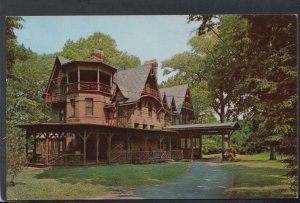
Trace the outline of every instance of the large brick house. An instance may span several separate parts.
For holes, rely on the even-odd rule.
[[[26,129],[28,142],[26,149],[32,163],[45,165],[74,164],[80,163],[84,164],[104,162],[145,162],[166,159],[179,159],[197,156],[202,157],[201,148],[201,136],[186,137],[186,133],[180,133],[191,120],[195,119],[190,92],[187,84],[183,85],[159,89],[157,82],[157,72],[158,64],[156,60],[147,61],[140,67],[122,70],[118,69],[104,62],[104,52],[92,48],[90,60],[70,60],[60,56],[56,57],[51,75],[43,96],[52,109],[52,119],[51,123],[30,124],[18,125]],[[213,132],[216,128],[228,132],[236,127],[235,123],[221,126],[197,126],[191,127],[199,133],[202,129],[206,129],[206,133]],[[33,147],[28,147],[31,142]]]

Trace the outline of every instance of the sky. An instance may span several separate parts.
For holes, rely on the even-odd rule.
[[[76,40],[82,37],[85,38],[91,35],[95,32],[101,32],[109,35],[116,41],[118,49],[139,57],[142,63],[147,60],[153,59],[157,59],[159,64],[158,75],[158,82],[166,80],[169,76],[163,76],[163,72],[160,67],[162,61],[167,59],[176,54],[186,51],[190,49],[187,43],[190,38],[195,35],[195,31],[200,23],[187,23],[187,16],[181,15],[167,16],[24,16],[23,29],[15,31],[19,43],[24,45],[34,51],[40,54],[45,53],[52,53],[61,51],[67,39]]]

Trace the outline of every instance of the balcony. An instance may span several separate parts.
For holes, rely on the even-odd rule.
[[[158,99],[158,100],[162,100],[161,99],[159,91],[153,89],[148,87],[145,87],[142,92],[144,95],[149,95],[154,97]]]
[[[84,82],[80,81],[82,82],[69,83],[67,86],[67,93],[84,92],[98,92],[111,95],[111,86],[102,83],[94,82]]]
[[[47,95],[45,99],[46,103],[54,103],[61,102],[65,101],[66,98],[64,94],[63,96],[61,95]]]

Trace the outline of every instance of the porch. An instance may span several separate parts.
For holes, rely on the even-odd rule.
[[[179,160],[183,158],[183,151],[178,149],[178,141],[176,132],[165,130],[149,130],[100,125],[94,124],[82,124],[50,123],[42,123],[44,124],[19,125],[19,127],[26,129],[26,140],[27,138],[26,151],[29,165],[42,167],[53,166],[66,166],[87,165],[100,164],[123,163],[148,163],[161,162],[175,160]]]

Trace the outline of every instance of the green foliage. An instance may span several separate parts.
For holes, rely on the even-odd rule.
[[[70,59],[77,60],[85,60],[90,58],[90,52],[92,48],[100,49],[104,51],[105,57],[105,62],[120,68],[122,69],[131,68],[141,65],[139,58],[137,56],[131,55],[126,52],[120,51],[117,49],[117,45],[115,40],[108,35],[98,32],[96,32],[87,38],[81,38],[77,41],[67,40],[64,46],[62,51],[56,54]]]
[[[7,134],[7,162],[7,173],[9,177],[10,175],[10,184],[11,186],[15,186],[15,178],[22,170],[23,165],[27,162],[26,161],[25,146],[26,140],[23,133],[22,133],[20,129],[16,129],[9,125],[11,123],[8,123]]]
[[[215,138],[210,137],[208,138],[203,138],[202,141],[202,150],[203,154],[213,154],[220,153],[222,150],[221,142],[220,140],[216,140]]]
[[[172,72],[177,73],[161,84],[161,87],[167,87],[182,84],[189,84],[190,89],[193,96],[192,101],[195,113],[199,119],[194,122],[200,123],[204,123],[208,121],[214,122],[215,120],[211,110],[211,99],[208,86],[207,77],[208,77],[205,72],[204,57],[207,53],[209,47],[213,46],[216,41],[216,37],[211,33],[205,36],[191,38],[188,43],[191,49],[188,51],[183,53],[177,54],[166,60],[162,62],[162,69],[164,70],[164,74],[168,74]]]
[[[253,142],[263,141],[271,135],[277,135],[282,137],[283,153],[295,158],[296,159],[297,152],[296,129],[296,95],[297,89],[296,36],[297,34],[296,29],[297,25],[296,16],[292,15],[244,15],[242,16],[221,16],[218,25],[219,32],[214,32],[219,39],[212,49],[210,54],[206,58],[206,65],[211,77],[208,81],[208,85],[211,89],[214,110],[219,114],[221,120],[225,114],[225,119],[236,118],[240,115],[256,124],[252,130]],[[202,20],[200,28],[203,28],[201,34],[205,33],[209,30],[214,31],[211,19],[213,18],[208,16],[194,18]],[[293,174],[292,178],[298,179],[293,171]],[[295,163],[291,158],[290,161],[291,165]],[[291,166],[291,168],[296,170],[297,166]]]
[[[24,57],[24,55],[22,51],[23,50],[22,47],[18,46],[17,43],[17,38],[14,32],[15,29],[20,29],[24,26],[20,23],[24,20],[21,17],[17,16],[8,16],[7,18],[6,16],[5,22],[6,28],[5,26],[6,42],[6,63],[7,77],[13,77],[11,73],[14,62],[18,57],[20,58]]]

